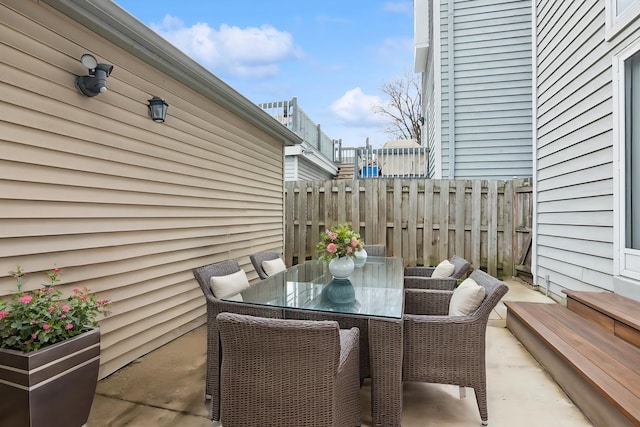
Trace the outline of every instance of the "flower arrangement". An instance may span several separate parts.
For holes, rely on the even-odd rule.
[[[26,352],[39,349],[67,339],[85,332],[88,328],[97,326],[96,318],[99,314],[108,315],[109,299],[98,299],[93,295],[89,294],[87,288],[74,288],[72,295],[64,299],[60,290],[55,288],[56,284],[60,282],[59,275],[62,269],[56,268],[47,273],[50,282],[37,290],[29,292],[22,292],[22,278],[25,274],[21,267],[17,265],[16,272],[9,272],[15,277],[18,290],[12,301],[0,301],[0,347]]]
[[[317,244],[316,249],[320,254],[320,259],[327,260],[346,256],[355,257],[355,252],[362,250],[363,241],[358,233],[354,231],[346,224],[339,224],[328,229],[321,233],[321,241]]]

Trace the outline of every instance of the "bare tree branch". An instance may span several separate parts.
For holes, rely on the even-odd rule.
[[[421,83],[419,75],[406,71],[404,76],[397,80],[384,83],[380,89],[387,97],[384,104],[374,109],[374,113],[384,117],[388,123],[387,124],[384,131],[396,139],[413,139],[419,144],[421,144],[421,133],[422,127],[420,123],[421,114]]]

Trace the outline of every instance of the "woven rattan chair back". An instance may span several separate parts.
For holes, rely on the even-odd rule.
[[[205,397],[210,400],[210,408],[209,417],[216,421],[220,419],[220,397],[219,380],[221,352],[218,325],[216,319],[218,314],[224,312],[231,312],[264,317],[283,318],[284,314],[282,308],[243,304],[239,302],[221,300],[215,297],[210,285],[211,276],[223,276],[238,272],[241,269],[237,260],[227,260],[192,269],[192,272],[198,283],[205,297],[207,314],[207,359],[205,385]]]
[[[274,260],[281,256],[276,252],[268,251],[264,251],[260,252],[250,255],[249,257],[254,268],[260,279],[263,280],[270,276],[264,271],[264,269],[262,265],[263,261],[267,261]]]
[[[413,313],[404,315],[404,341],[403,380],[456,385],[474,388],[481,419],[484,425],[488,418],[486,384],[486,368],[485,355],[487,322],[492,311],[509,289],[505,283],[480,270],[474,270],[469,277],[485,288],[485,297],[477,310],[468,316],[460,317],[447,316],[452,291],[416,289],[405,289],[405,313]]]
[[[449,260],[455,267],[453,274],[450,277],[457,279],[463,279],[471,267],[471,264],[465,259],[457,255],[453,255]]]
[[[358,329],[340,331],[337,321],[325,321],[270,319],[222,312],[217,318],[223,351],[221,370],[221,423],[226,427],[265,426],[297,427],[302,426],[353,426],[359,423]],[[344,345],[341,353],[341,334]],[[347,363],[340,365],[343,358]]]
[[[386,249],[385,245],[380,245],[376,244],[366,245],[367,244],[363,245],[363,246],[368,256],[380,256],[384,257],[386,254]]]

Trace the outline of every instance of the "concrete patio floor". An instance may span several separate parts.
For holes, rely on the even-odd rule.
[[[221,424],[207,419],[208,410],[204,398],[204,383],[206,352],[206,332],[204,326],[199,328],[144,356],[99,382],[87,427],[112,427],[123,426],[146,427],[217,427]],[[492,314],[487,332],[487,368],[489,425],[493,427],[546,427],[553,426],[572,427],[593,426],[505,327],[506,309],[501,302]],[[416,383],[404,383],[402,426],[409,427],[456,427],[481,426],[473,390],[467,389],[467,396],[460,400],[456,386]],[[510,289],[503,300],[555,303],[519,280],[511,279],[506,281]],[[371,427],[370,404],[370,385],[368,379],[361,388],[362,427]]]

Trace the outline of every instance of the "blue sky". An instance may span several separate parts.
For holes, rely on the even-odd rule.
[[[308,0],[288,1],[235,0],[229,1],[199,0],[115,0],[115,2],[145,24],[153,29],[254,103],[289,100],[295,96],[299,105],[315,123],[319,123],[326,134],[333,139],[342,139],[345,146],[363,146],[367,137],[372,145],[380,146],[391,137],[383,132],[384,119],[370,112],[372,106],[383,102],[384,94],[379,90],[383,83],[399,79],[413,68],[413,0],[380,1],[370,0]]]

